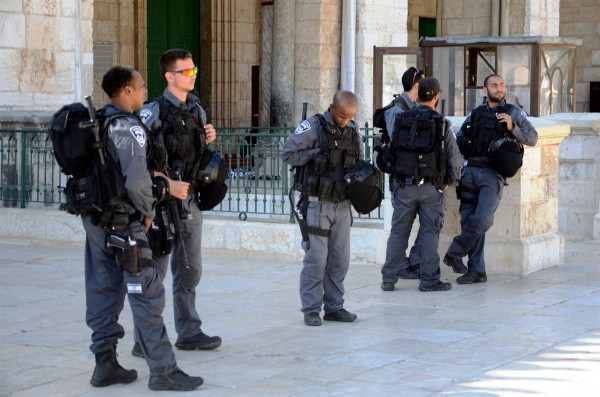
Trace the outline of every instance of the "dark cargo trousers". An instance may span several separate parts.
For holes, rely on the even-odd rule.
[[[196,288],[200,283],[202,272],[201,246],[202,240],[202,213],[199,209],[196,200],[189,194],[186,200],[192,218],[182,221],[184,229],[182,235],[175,238],[171,255],[166,255],[155,259],[155,266],[161,280],[164,280],[170,263],[171,267],[175,329],[178,335],[178,340],[189,338],[201,332],[202,322],[196,309]]]
[[[394,209],[392,220],[392,226],[387,245],[386,260],[381,270],[383,282],[398,282],[398,272],[407,261],[406,252],[412,226],[418,214],[419,218],[418,242],[412,249],[419,249],[420,265],[420,285],[424,287],[435,284],[440,278],[440,261],[438,252],[439,234],[443,226],[445,194],[440,192],[432,183],[425,183],[421,186],[413,185],[402,187],[398,183],[394,183],[392,204]]]
[[[300,294],[303,314],[320,313],[322,306],[325,313],[331,313],[343,308],[344,300],[344,280],[349,269],[350,253],[350,230],[352,223],[351,205],[349,200],[345,200],[339,203],[310,201],[307,213],[307,223],[311,226],[331,231],[328,237],[309,234],[309,248],[305,250],[305,254],[300,279]]]
[[[86,232],[85,265],[86,311],[86,323],[92,330],[92,344],[89,349],[95,354],[109,349],[117,344],[118,340],[124,336],[124,329],[117,321],[122,310],[126,291],[130,288],[129,299],[134,321],[136,337],[139,341],[152,375],[165,375],[177,369],[172,347],[169,341],[162,317],[165,301],[164,287],[154,268],[150,267],[143,270],[140,274],[135,276],[121,270],[116,261],[116,255],[106,247],[106,231],[92,223],[91,216],[82,216],[83,225]]]
[[[468,260],[467,264],[469,271],[486,272],[484,254],[485,234],[493,224],[495,212],[502,197],[504,185],[504,180],[493,168],[483,168],[468,166],[463,169],[463,174],[461,179],[462,195],[466,200],[461,201],[460,212],[461,233],[454,238],[446,254],[453,258],[461,258],[468,255]]]

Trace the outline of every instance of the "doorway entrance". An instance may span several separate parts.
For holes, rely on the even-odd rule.
[[[199,67],[200,17],[200,6],[198,0],[170,0],[168,1],[147,1],[147,65],[148,75],[147,79],[148,93],[148,98],[161,96],[166,84],[160,73],[159,64],[160,56],[169,48],[182,48],[191,51],[195,65]],[[197,87],[193,93],[197,96]]]

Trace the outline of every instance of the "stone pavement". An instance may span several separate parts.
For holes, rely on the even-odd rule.
[[[358,315],[359,321],[349,324],[326,322],[320,327],[303,326],[297,289],[301,262],[296,260],[207,254],[197,304],[208,334],[222,336],[224,345],[213,351],[175,351],[179,366],[189,374],[203,376],[206,383],[193,393],[153,392],[147,388],[148,369],[144,360],[132,357],[132,319],[127,303],[121,319],[127,334],[118,347],[119,359],[124,367],[137,369],[140,378],[132,384],[95,388],[88,384],[95,364],[88,347],[91,334],[84,321],[83,247],[79,245],[46,246],[0,240],[0,396],[120,396],[143,395],[254,396],[599,396],[600,385],[600,245],[598,241],[565,242],[565,264],[521,277],[490,275],[486,284],[458,285],[448,267],[442,264],[442,279],[454,283],[450,292],[419,292],[416,280],[400,280],[394,292],[381,292],[379,268],[353,262],[346,283],[346,307]],[[175,339],[169,277],[165,318],[171,341]]]

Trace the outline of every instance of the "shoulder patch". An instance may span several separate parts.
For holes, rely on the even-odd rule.
[[[130,131],[136,140],[140,145],[142,147],[144,147],[146,142],[146,135],[144,129],[140,126],[134,126],[130,128]]]
[[[527,113],[523,110],[521,112],[521,116],[523,116],[526,120],[528,117]]]
[[[307,120],[303,120],[298,126],[294,132],[294,134],[301,134],[309,130],[310,128],[310,122]]]
[[[144,123],[152,116],[152,112],[148,109],[146,108],[142,108],[139,113],[139,115],[141,119]]]

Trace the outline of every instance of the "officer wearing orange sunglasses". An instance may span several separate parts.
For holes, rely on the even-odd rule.
[[[183,350],[211,350],[220,346],[221,338],[217,336],[208,336],[201,329],[202,322],[195,307],[196,289],[200,281],[202,270],[201,252],[202,214],[198,206],[193,175],[194,166],[207,145],[216,139],[216,131],[212,124],[207,123],[207,116],[197,97],[192,94],[198,70],[189,51],[182,49],[169,49],[161,56],[160,63],[161,73],[168,85],[162,96],[146,103],[140,112],[140,116],[155,138],[155,146],[163,144],[166,150],[168,167],[172,175],[178,174],[182,182],[174,181],[168,178],[170,195],[183,201],[181,208],[181,232],[176,234],[172,243],[171,256],[168,251],[162,255],[155,254],[155,266],[160,277],[164,280],[170,261],[173,279],[173,297],[175,326],[178,338],[174,346]],[[142,353],[137,342],[131,354],[141,357]]]

